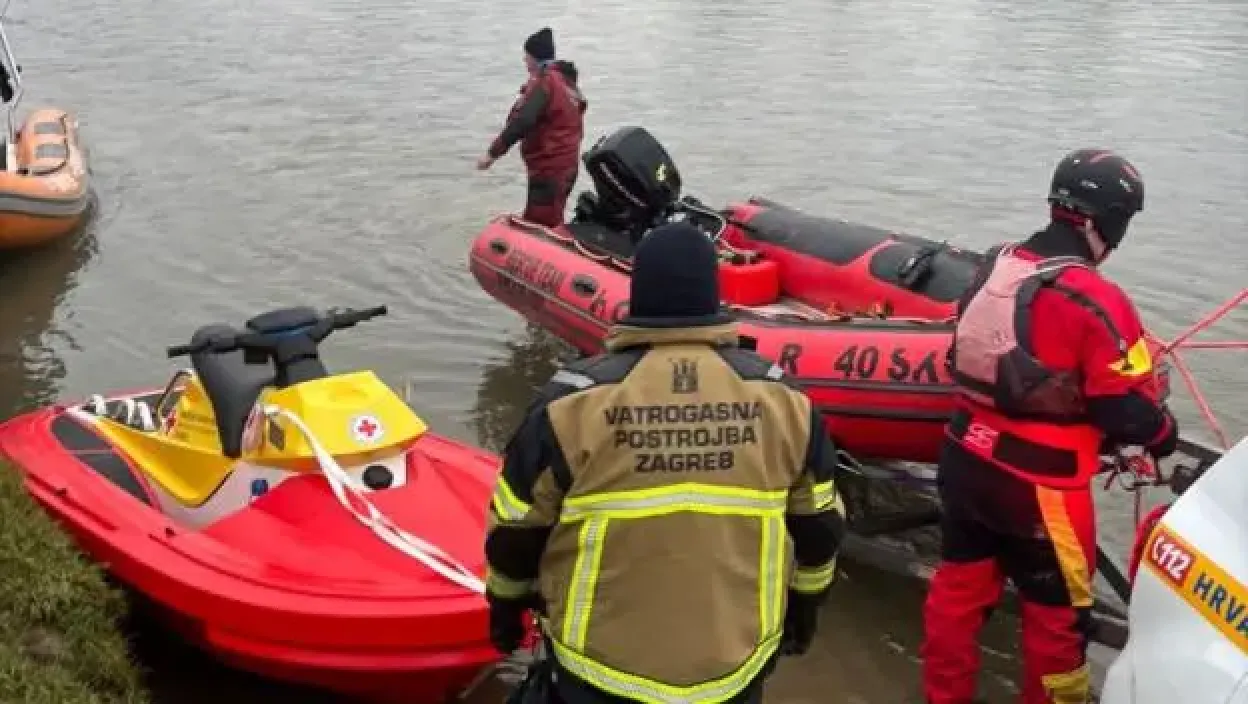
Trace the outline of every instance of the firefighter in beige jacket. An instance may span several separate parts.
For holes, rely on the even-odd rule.
[[[817,608],[833,581],[837,548],[844,532],[843,510],[834,485],[835,450],[808,398],[774,365],[740,346],[733,321],[719,311],[716,247],[701,232],[683,223],[654,229],[635,253],[629,316],[608,336],[605,354],[576,362],[558,372],[540,393],[508,447],[493,500],[487,545],[492,636],[500,651],[515,650],[522,636],[523,613],[531,606],[545,611],[546,636],[554,654],[554,693],[567,704],[633,701],[661,704],[760,701],[763,682],[779,654],[804,653],[814,635]]]

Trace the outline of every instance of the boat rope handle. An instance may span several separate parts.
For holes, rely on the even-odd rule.
[[[485,584],[476,574],[440,548],[400,528],[375,506],[354,480],[319,442],[301,418],[289,410],[272,405],[263,407],[263,413],[270,423],[283,418],[299,431],[311,449],[323,474],[336,498],[355,518],[391,547],[417,560],[444,578],[475,593],[485,594]]]

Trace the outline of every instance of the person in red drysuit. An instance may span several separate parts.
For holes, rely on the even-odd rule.
[[[553,34],[551,28],[543,28],[526,39],[524,59],[529,76],[509,114],[504,128],[477,163],[478,169],[487,170],[519,140],[528,175],[527,196],[523,219],[550,227],[562,225],[567,201],[578,175],[580,146],[583,138],[583,117],[588,103],[577,87],[578,73],[574,63],[556,60]]]
[[[1089,676],[1086,659],[1096,562],[1095,514],[1091,486],[1103,445],[1142,445],[1158,458],[1176,451],[1178,428],[1158,391],[1139,315],[1125,293],[1096,270],[1125,237],[1129,221],[1143,206],[1143,183],[1134,166],[1107,150],[1086,149],[1068,154],[1056,168],[1050,189],[1051,223],[1025,241],[994,248],[959,306],[950,366],[959,394],[939,463],[939,489],[944,509],[941,563],[931,583],[924,610],[923,683],[928,704],[968,704],[974,700],[979,659],[978,633],[1009,577],[1021,594],[1024,673],[1021,701],[1027,704],[1089,702]]]

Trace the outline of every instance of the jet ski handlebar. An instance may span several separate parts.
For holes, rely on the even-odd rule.
[[[277,310],[262,314],[248,321],[246,331],[210,335],[204,339],[184,345],[171,346],[167,350],[168,359],[205,352],[223,354],[239,350],[267,350],[275,348],[282,339],[304,334],[315,342],[321,341],[333,331],[352,327],[359,323],[388,313],[387,307],[383,305],[362,309],[332,309],[321,314],[310,308],[294,308]]]

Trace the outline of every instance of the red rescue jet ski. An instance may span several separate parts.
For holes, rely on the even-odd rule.
[[[485,517],[498,458],[433,434],[409,406],[370,371],[330,374],[318,357],[317,344],[332,332],[385,313],[383,308],[321,314],[307,308],[282,309],[252,318],[242,331],[221,324],[199,328],[188,345],[170,349],[169,356],[190,355],[192,368],[177,372],[164,390],[109,395],[37,411],[0,424],[0,452],[23,473],[30,494],[68,529],[85,550],[127,586],[149,597],[178,632],[227,663],[275,678],[320,686],[365,699],[411,703],[445,701],[500,657],[488,641],[488,611],[483,592]]]

